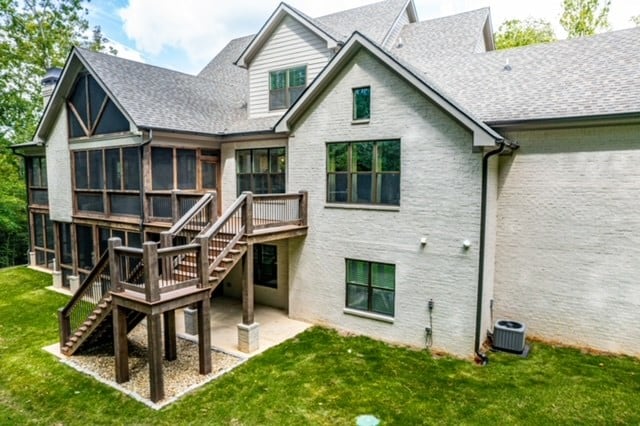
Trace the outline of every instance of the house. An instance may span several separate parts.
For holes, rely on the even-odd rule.
[[[48,101],[33,142],[14,147],[27,160],[32,264],[51,269],[55,285],[84,293],[74,299],[124,306],[125,292],[139,292],[156,301],[179,288],[216,289],[246,302],[239,337],[246,350],[256,348],[258,326],[251,312],[254,301],[288,310],[288,316],[388,341],[468,356],[480,350],[495,319],[508,318],[527,323],[529,336],[607,351],[640,356],[640,167],[640,28],[496,52],[488,8],[442,18],[419,21],[413,0],[388,0],[314,19],[282,2],[255,35],[232,40],[196,77],[75,47],[56,83],[46,80]],[[63,346],[91,312],[63,322]]]

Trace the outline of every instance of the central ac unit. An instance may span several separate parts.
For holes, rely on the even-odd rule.
[[[493,348],[503,351],[521,354],[525,349],[525,334],[526,328],[525,324],[516,321],[508,320],[499,320],[495,323],[493,337]]]

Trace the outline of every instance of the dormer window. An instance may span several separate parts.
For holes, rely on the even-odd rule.
[[[369,86],[353,89],[353,121],[365,120],[369,121],[370,117],[370,110],[371,90]]]
[[[70,138],[87,137],[102,134],[125,132],[130,130],[129,122],[111,100],[93,77],[88,74],[83,74],[78,77],[67,102],[68,109],[69,131]]]
[[[302,66],[283,70],[273,71],[269,72],[269,109],[274,110],[285,109],[291,106],[304,90],[306,86],[306,66]]]

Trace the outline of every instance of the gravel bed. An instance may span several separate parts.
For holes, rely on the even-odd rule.
[[[163,404],[211,380],[224,372],[229,370],[242,363],[244,359],[216,350],[212,350],[212,372],[206,375],[200,375],[198,371],[199,366],[198,347],[197,343],[177,337],[177,359],[173,361],[163,360],[163,373],[165,398],[156,404]],[[129,358],[130,380],[118,385],[150,403],[149,372],[147,357],[147,334],[145,324],[140,324],[128,335],[129,345]],[[75,365],[96,375],[105,381],[115,383],[115,359],[111,347],[93,350],[92,352],[73,355],[65,360],[70,364]]]

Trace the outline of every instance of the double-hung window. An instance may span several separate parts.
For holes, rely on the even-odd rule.
[[[269,72],[269,109],[272,110],[284,109],[290,107],[300,95],[306,86],[306,66],[302,66],[283,70],[273,71]]]
[[[395,294],[395,265],[360,260],[346,259],[346,307],[358,310],[371,312],[389,316],[394,316]]]
[[[400,205],[400,140],[384,140],[382,141],[344,142],[327,144],[327,202],[334,203],[374,204],[389,205]]]

